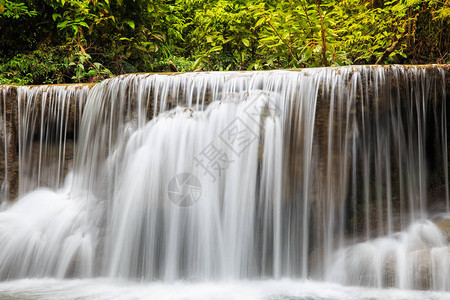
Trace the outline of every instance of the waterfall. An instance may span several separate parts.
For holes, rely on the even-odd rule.
[[[286,71],[188,73],[175,75],[149,74],[124,75],[92,85],[16,87],[15,107],[7,107],[12,87],[2,87],[0,111],[3,172],[2,197],[3,209],[0,213],[0,278],[54,277],[61,278],[111,277],[152,281],[289,278],[312,278],[355,285],[443,290],[450,291],[450,233],[449,208],[446,69],[441,67],[383,67],[360,66]],[[16,182],[18,199],[12,202],[11,186]],[[15,131],[18,153],[12,152]]]
[[[75,146],[73,142],[69,145],[68,135],[77,135],[79,124],[78,119],[87,96],[88,87],[75,85],[66,87],[54,86],[22,87],[18,89],[17,97],[18,115],[18,153],[19,195],[23,195],[42,186],[56,188],[62,185],[64,170],[71,167],[65,165],[67,156],[73,157]]]

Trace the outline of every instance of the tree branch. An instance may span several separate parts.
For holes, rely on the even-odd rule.
[[[290,52],[294,59],[298,62],[299,60],[298,56],[295,51],[291,48],[290,44],[285,41],[277,31],[272,24],[269,19],[266,19],[268,23],[271,27],[275,33],[280,39],[288,48]]]
[[[409,35],[405,32],[399,39],[392,44],[389,48],[385,50],[381,57],[377,60],[375,64],[379,64],[383,63],[386,58],[400,46],[404,39],[408,37]]]
[[[325,31],[324,24],[322,14],[320,7],[320,3],[319,0],[315,2],[319,13],[321,25],[322,44],[322,56],[323,62],[325,66],[328,66],[328,62],[326,56],[326,48]]]

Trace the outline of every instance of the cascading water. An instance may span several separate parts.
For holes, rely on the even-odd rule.
[[[88,87],[75,85],[67,87],[51,86],[41,86],[32,88],[26,87],[19,88],[17,97],[18,113],[18,151],[19,195],[23,195],[41,186],[57,188],[63,183],[64,170],[71,167],[65,166],[66,156],[69,152],[72,159],[75,144],[67,145],[68,135],[77,135],[79,124],[78,120],[87,97]]]
[[[446,103],[446,74],[444,68],[394,67],[352,67],[291,71],[202,73],[171,75],[127,75],[108,80],[91,87],[17,87],[18,125],[18,190],[21,198],[7,205],[0,215],[0,278],[5,279],[36,277],[111,277],[150,281],[247,279],[316,278],[354,285],[444,290],[450,290],[450,252],[446,233],[435,224],[446,224],[449,202]],[[67,170],[67,135],[77,136],[72,171],[62,180]],[[6,169],[11,146],[4,140],[4,164]],[[2,137],[7,133],[5,104],[2,110]],[[433,223],[427,220],[437,212],[444,213]],[[40,99],[40,109],[36,109],[35,99]],[[3,105],[8,93],[4,87]]]
[[[70,86],[45,86],[13,88],[7,86],[2,88],[2,92],[0,97],[1,113],[0,121],[2,129],[1,141],[3,145],[1,155],[3,159],[2,170],[2,196],[0,202],[7,202],[12,194],[12,198],[23,195],[41,186],[55,188],[60,187],[66,173],[73,167],[65,162],[72,161],[75,147],[73,141],[78,132],[80,117],[89,90],[88,86],[76,85]],[[8,92],[14,89],[16,94],[14,98],[8,97]]]

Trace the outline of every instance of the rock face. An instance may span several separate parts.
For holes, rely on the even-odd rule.
[[[14,199],[17,197],[18,185],[18,155],[17,116],[17,87],[0,87],[0,109],[1,113],[0,120],[0,142],[2,146],[0,149],[0,182],[2,182],[1,189],[1,197],[4,199]]]
[[[443,219],[441,220],[437,220],[433,222],[440,228],[440,229],[445,235],[448,243],[450,243],[450,219]]]

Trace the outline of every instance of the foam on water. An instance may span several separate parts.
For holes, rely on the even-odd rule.
[[[446,238],[443,233],[435,224],[428,220],[413,223],[406,231],[393,234],[389,236],[371,240],[344,248],[337,253],[335,261],[327,273],[330,280],[351,285],[359,285],[379,287],[394,286],[405,289],[415,288],[441,290],[450,290],[450,266],[449,262],[450,252]]]
[[[16,300],[23,299],[36,300],[40,299],[51,300],[73,300],[78,299],[107,300],[149,300],[153,299],[164,300],[190,299],[194,300],[213,299],[282,300],[286,299],[305,300],[360,300],[364,299],[379,300],[403,299],[412,300],[449,300],[450,296],[448,293],[424,291],[417,291],[393,289],[381,289],[354,287],[348,287],[336,284],[312,281],[296,281],[289,279],[258,281],[243,280],[239,281],[213,282],[215,281],[191,283],[184,282],[166,283],[161,282],[145,283],[139,283],[98,278],[90,280],[27,279],[9,282],[0,283],[0,299]]]

